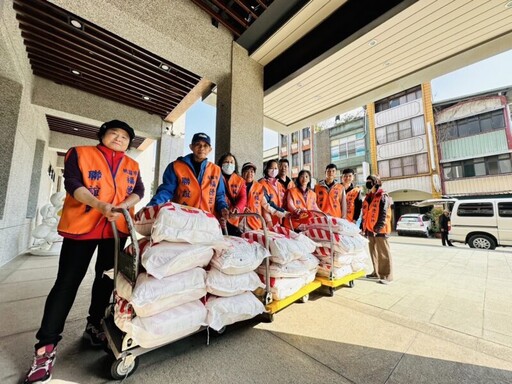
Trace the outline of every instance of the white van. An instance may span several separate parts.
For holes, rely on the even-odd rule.
[[[457,200],[454,205],[451,214],[451,229],[449,236],[451,241],[466,243],[472,248],[489,249],[494,249],[498,246],[512,246],[512,198],[493,198],[491,199],[479,199]]]
[[[451,229],[449,235],[450,241],[468,244],[471,248],[488,249],[494,249],[498,246],[512,246],[512,198],[491,198],[487,199],[469,199],[459,200],[455,199],[429,200],[414,204],[418,206],[425,206],[443,203],[445,206],[453,204],[451,211]]]

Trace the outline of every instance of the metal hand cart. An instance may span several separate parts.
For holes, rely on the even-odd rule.
[[[268,256],[265,260],[265,289],[263,297],[263,302],[265,305],[266,311],[263,316],[267,322],[272,322],[274,318],[274,314],[285,308],[293,303],[298,301],[304,303],[308,301],[310,293],[320,288],[321,283],[314,280],[313,282],[309,283],[293,294],[281,300],[273,300],[270,285],[270,262]],[[265,240],[265,248],[270,251],[268,231],[265,221],[261,215],[254,213],[245,213],[241,214],[235,214],[240,217],[257,216],[262,223]]]
[[[207,327],[201,327],[197,330],[180,338],[175,339],[170,342],[151,348],[144,348],[136,344],[132,337],[118,328],[114,321],[114,303],[107,308],[105,317],[102,323],[106,338],[106,344],[107,352],[113,355],[115,361],[112,363],[110,371],[111,377],[116,380],[121,380],[134,373],[138,366],[138,356],[156,349],[164,345],[170,344],[196,333],[203,331]],[[132,242],[133,256],[120,249],[120,241],[118,231],[114,221],[112,224],[115,242],[114,275],[114,291],[116,287],[116,278],[119,272],[127,279],[134,288],[139,273],[140,255],[136,232],[134,228],[132,220],[127,209],[114,208],[112,211],[122,213],[128,225],[129,233]],[[220,329],[218,333],[224,332]]]
[[[312,210],[308,212],[325,217],[327,222],[328,226],[330,242],[330,250],[331,270],[329,274],[329,277],[317,276],[315,280],[323,286],[326,290],[329,296],[333,296],[336,289],[342,286],[348,286],[349,288],[353,288],[355,284],[355,280],[365,276],[365,271],[363,270],[356,272],[352,273],[341,278],[336,279],[333,277],[334,259],[334,235],[331,223],[328,219],[328,215],[321,211]]]

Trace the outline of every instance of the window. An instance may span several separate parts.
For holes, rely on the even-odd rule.
[[[504,154],[497,156],[493,156],[448,163],[443,164],[443,174],[445,180],[452,180],[462,178],[503,174],[512,173],[512,162],[510,154]]]
[[[512,203],[508,202],[504,202],[502,203],[498,203],[498,213],[500,217],[512,217]]]
[[[458,216],[473,217],[492,217],[494,213],[493,212],[493,207],[492,203],[463,203],[458,206],[457,214]]]
[[[402,140],[416,136],[425,135],[425,127],[423,115],[412,119],[405,120],[398,123],[391,124],[387,126],[378,128],[376,130],[377,144],[382,144],[394,142],[400,140]]]
[[[380,112],[406,103],[414,100],[422,98],[421,86],[419,86],[412,89],[396,94],[385,99],[379,101],[375,103],[375,108],[376,112]]]
[[[365,146],[364,135],[357,134],[331,141],[331,161],[333,162],[347,159],[351,157],[358,156],[363,156],[365,153]]]
[[[379,173],[382,178],[393,177],[410,176],[429,172],[428,161],[428,157],[426,153],[423,154],[415,155],[381,161],[378,162],[378,169]]]
[[[303,151],[303,164],[310,164],[311,162],[311,150],[305,150],[307,151]]]
[[[466,118],[439,125],[438,127],[439,137],[441,141],[445,141],[460,138],[473,136],[481,133],[490,132],[494,130],[505,129],[505,123],[503,109],[500,109],[495,111],[490,112],[479,115]]]
[[[288,136],[286,135],[282,135],[281,133],[281,146],[283,147],[288,145]]]
[[[299,157],[298,153],[296,153],[292,155],[292,166],[294,167],[298,167],[299,165]]]
[[[299,137],[299,133],[297,132],[293,132],[291,135],[291,140],[293,144],[298,143]]]
[[[302,130],[302,138],[304,139],[308,139],[310,136],[310,128],[308,127],[303,129]]]

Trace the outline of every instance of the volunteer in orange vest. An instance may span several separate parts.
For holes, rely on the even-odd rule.
[[[362,207],[363,199],[362,195],[361,188],[353,184],[355,173],[353,169],[348,168],[343,170],[342,175],[342,183],[345,189],[345,196],[347,209],[345,218],[351,222],[356,223],[360,216]]]
[[[235,156],[229,152],[220,157],[217,164],[221,169],[226,191],[226,200],[228,207],[230,213],[243,213],[245,209],[247,200],[246,185],[245,181],[238,173],[238,164]],[[237,217],[230,217],[227,223],[228,235],[240,236],[241,232],[238,228],[238,226],[240,219]]]
[[[148,204],[148,206],[157,205],[170,201],[204,210],[213,214],[216,212],[221,215],[223,219],[227,220],[229,215],[228,206],[225,199],[225,187],[220,167],[207,160],[207,158],[212,149],[210,137],[204,133],[195,133],[190,144],[191,153],[172,162],[168,165],[163,175],[163,182],[158,188],[156,193]]]
[[[363,203],[362,214],[362,226],[363,234],[369,239],[369,249],[374,271],[365,277],[369,278],[378,279],[378,282],[382,284],[388,284],[393,281],[392,261],[390,249],[387,239],[391,231],[391,223],[392,201],[386,192],[381,187],[382,183],[379,177],[372,175],[366,179],[366,187],[368,192]]]
[[[316,202],[317,198],[315,193],[311,188],[311,173],[307,170],[301,170],[296,180],[296,186],[288,191],[287,198],[287,208],[290,213],[292,213],[292,222],[293,229],[297,229],[301,223],[299,219],[294,219],[293,217],[298,217],[304,211],[314,210],[318,211],[320,210]],[[285,226],[290,228],[290,224],[289,220],[285,220]]]
[[[285,195],[286,191],[284,187],[279,183],[277,178],[278,174],[278,164],[277,160],[273,159],[268,161],[265,166],[263,173],[263,178],[257,181],[262,184],[264,189],[266,193],[267,199],[270,205],[275,209],[283,212],[286,210],[285,203]],[[277,216],[272,216],[272,220],[274,225],[279,223],[280,221]]]
[[[59,234],[64,237],[56,280],[46,300],[41,326],[36,335],[35,354],[33,364],[26,376],[25,383],[36,383],[49,381],[55,359],[57,345],[61,338],[67,316],[73,304],[79,287],[86,273],[92,257],[97,248],[97,255],[89,314],[83,336],[93,347],[102,346],[105,336],[100,323],[103,318],[113,290],[113,280],[102,273],[114,267],[114,242],[111,222],[115,221],[119,230],[123,246],[129,232],[125,220],[120,213],[113,213],[111,209],[115,207],[128,209],[133,216],[133,206],[144,196],[144,187],[140,175],[138,163],[124,154],[135,137],[134,131],[127,123],[117,120],[103,123],[98,133],[100,144],[95,146],[72,147],[66,154],[64,168],[64,185],[67,193],[58,227]]]
[[[245,210],[246,213],[257,213],[262,216],[268,229],[273,226],[272,220],[272,216],[276,216],[278,220],[283,219],[288,216],[288,212],[278,210],[271,206],[269,202],[262,184],[254,179],[255,174],[257,167],[251,162],[246,162],[242,168],[242,176],[246,182],[247,200],[247,204]],[[247,217],[241,220],[240,225],[243,231],[248,230],[255,230],[262,229],[263,225],[260,219],[255,217]]]
[[[277,178],[279,183],[283,186],[285,190],[295,187],[295,183],[290,179],[288,175],[289,171],[289,163],[288,159],[284,158],[281,158],[278,163],[278,176]]]
[[[325,179],[316,184],[314,190],[316,194],[317,204],[321,211],[330,216],[341,218],[346,216],[346,209],[345,190],[342,184],[339,183],[336,179],[337,166],[334,164],[330,164],[326,166],[325,173]]]

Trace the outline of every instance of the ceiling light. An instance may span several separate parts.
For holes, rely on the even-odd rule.
[[[505,5],[505,8],[510,9],[512,9],[512,1],[508,1]]]
[[[373,39],[369,41],[368,44],[371,48],[372,47],[378,44],[378,41],[374,39]]]
[[[163,62],[160,66],[161,69],[165,71],[169,71],[170,70],[170,66],[166,64],[163,64]]]
[[[81,22],[75,19],[71,19],[70,22],[70,24],[76,28],[81,29],[83,28],[83,26]]]
[[[71,73],[78,76],[81,75],[81,72],[75,69],[73,69],[72,68]]]
[[[300,81],[297,85],[298,89],[299,88],[303,87],[303,83],[301,82]]]
[[[148,96],[144,95],[141,97],[146,101],[148,101],[152,99]]]

